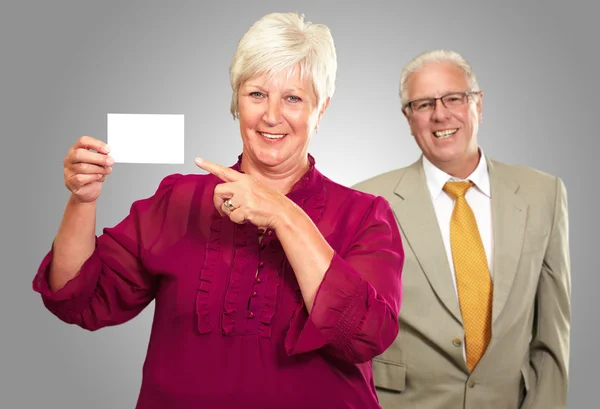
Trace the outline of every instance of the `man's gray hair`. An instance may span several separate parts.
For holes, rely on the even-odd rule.
[[[470,65],[460,54],[454,51],[438,49],[422,53],[414,58],[408,63],[404,67],[401,73],[400,82],[400,91],[401,105],[404,107],[408,101],[407,83],[411,75],[416,72],[425,65],[429,63],[452,63],[461,69],[465,74],[471,91],[480,91],[475,74]]]

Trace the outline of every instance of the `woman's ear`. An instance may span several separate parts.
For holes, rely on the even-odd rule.
[[[315,132],[318,130],[319,124],[321,120],[321,118],[328,106],[330,101],[330,97],[328,97],[322,105],[321,110],[320,108],[315,128]]]

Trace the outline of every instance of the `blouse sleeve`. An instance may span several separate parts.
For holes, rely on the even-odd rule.
[[[401,238],[395,218],[387,201],[381,197],[377,197],[361,225],[356,229],[350,249],[342,255],[336,252],[317,292],[310,315],[305,308],[298,309],[286,337],[285,345],[288,354],[293,355],[316,350],[321,348],[334,356],[353,363],[361,363],[369,361],[386,350],[396,338],[399,330],[398,318],[401,301],[401,277],[404,260],[404,254]]]
[[[127,321],[135,317],[154,299],[157,282],[156,278],[148,274],[144,267],[142,258],[161,234],[169,199],[173,186],[181,175],[177,174],[165,177],[152,197],[134,202],[127,217],[114,227],[104,229],[102,235],[96,238],[95,250],[82,266],[78,274],[61,289],[55,292],[49,290],[48,275],[53,255],[52,247],[43,260],[33,281],[33,290],[41,294],[43,302],[47,309],[64,322],[77,325],[89,330],[96,330],[106,326],[116,325]]]

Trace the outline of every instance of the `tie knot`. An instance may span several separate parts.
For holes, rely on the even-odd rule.
[[[443,190],[455,199],[459,197],[463,197],[469,189],[473,186],[473,182],[469,181],[461,181],[459,182],[448,182],[444,184]]]

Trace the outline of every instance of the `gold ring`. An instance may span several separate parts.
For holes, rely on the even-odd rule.
[[[237,208],[232,204],[231,199],[229,199],[224,202],[224,204],[225,208],[230,212],[234,211]]]

